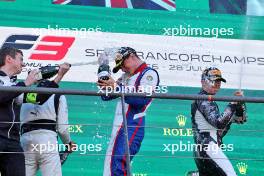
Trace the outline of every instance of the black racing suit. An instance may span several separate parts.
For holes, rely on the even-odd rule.
[[[232,122],[232,117],[236,110],[236,104],[228,104],[226,108],[222,114],[220,114],[218,106],[215,101],[201,100],[195,100],[192,104],[191,110],[192,116],[192,123],[194,138],[195,145],[194,154],[196,164],[199,171],[199,176],[237,176],[230,162],[221,149],[222,139],[229,129]],[[200,95],[208,95],[208,93],[201,89]]]
[[[23,152],[19,140],[19,126],[20,126],[19,122],[20,106],[23,100],[23,96],[18,96],[22,93],[8,92],[1,92],[0,95],[0,171],[2,175],[9,176],[25,176],[25,160]],[[0,71],[0,86],[20,86],[24,87],[26,86],[24,82],[14,83],[4,72]],[[1,153],[3,152],[19,152],[17,153]]]

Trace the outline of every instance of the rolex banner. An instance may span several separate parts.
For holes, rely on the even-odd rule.
[[[88,65],[73,67],[66,78],[67,81],[80,82],[95,82],[97,79],[97,59],[104,49],[113,47],[128,46],[135,48],[140,58],[159,72],[161,79],[161,84],[171,86],[200,87],[200,77],[201,73],[206,67],[213,66],[220,68],[228,82],[224,87],[229,88],[258,89],[264,89],[264,82],[258,82],[263,78],[264,60],[263,50],[264,46],[264,41],[260,41],[231,39],[205,38],[148,35],[138,34],[130,34],[82,31],[78,33],[75,31],[69,31],[34,28],[26,28],[0,27],[0,41],[3,46],[14,46],[23,50],[25,62],[27,67],[23,70],[22,78],[25,78],[29,70],[41,66],[49,64],[57,64],[65,62],[73,63],[88,63]],[[113,60],[110,65],[113,69],[114,62]],[[86,74],[91,75],[88,77],[82,77]]]

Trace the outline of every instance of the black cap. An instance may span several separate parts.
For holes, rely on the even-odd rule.
[[[136,52],[133,48],[129,47],[123,47],[119,48],[116,54],[115,58],[115,62],[116,64],[114,68],[113,69],[113,73],[117,73],[121,67],[123,63],[124,60],[130,56],[131,53],[132,55],[132,53],[136,55],[137,56]]]

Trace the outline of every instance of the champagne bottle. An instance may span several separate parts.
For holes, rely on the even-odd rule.
[[[107,53],[103,53],[99,56],[98,61],[99,65],[98,72],[98,78],[102,80],[108,80],[110,75],[109,59],[107,55],[105,54]]]
[[[39,68],[39,72],[37,76],[37,80],[39,80],[39,81],[44,79],[48,79],[54,76],[58,73],[59,69],[59,66],[44,66]],[[28,75],[30,72],[29,70]]]
[[[59,66],[43,66],[45,67],[40,67],[39,69],[38,80],[48,79],[56,75],[58,72],[60,68]]]

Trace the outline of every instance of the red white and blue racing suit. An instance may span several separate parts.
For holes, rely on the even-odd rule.
[[[104,167],[104,176],[120,176],[127,175],[126,169],[125,146],[125,139],[123,122],[122,111],[121,99],[117,104],[116,110],[111,137],[108,147],[105,160]],[[140,148],[144,135],[145,117],[147,108],[148,108],[152,101],[152,98],[144,97],[133,97],[125,96],[125,112],[127,120],[128,132],[128,136],[130,155],[131,155],[130,160],[137,154]],[[126,84],[122,86],[134,86],[135,88],[147,86],[156,87],[159,83],[159,76],[156,70],[148,67],[144,62],[135,72],[132,76],[128,76],[128,74],[123,74],[121,82]],[[112,99],[116,97],[103,96],[102,99],[107,101]]]

